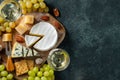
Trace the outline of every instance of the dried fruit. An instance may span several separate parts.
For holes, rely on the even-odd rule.
[[[49,20],[49,16],[41,16],[41,19],[45,21],[48,21]]]
[[[25,41],[23,37],[24,36],[18,35],[15,36],[16,41],[20,43],[24,43]]]
[[[60,14],[58,8],[54,8],[53,10],[54,16],[58,17]]]

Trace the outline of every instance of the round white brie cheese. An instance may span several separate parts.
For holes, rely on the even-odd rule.
[[[57,42],[58,38],[58,35],[56,29],[55,30],[54,26],[47,22],[40,22],[36,24],[31,28],[30,33],[31,34],[43,35],[43,38],[38,41],[33,47],[38,50],[42,51],[46,51],[54,47]]]

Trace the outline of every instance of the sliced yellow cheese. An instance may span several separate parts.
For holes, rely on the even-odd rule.
[[[3,34],[2,42],[3,41],[12,41],[12,34],[10,33],[5,33],[7,34]]]
[[[20,23],[22,24],[20,24],[15,28],[18,33],[22,35],[27,31],[28,31],[28,26],[24,24]]]
[[[33,24],[34,22],[34,16],[32,15],[26,15],[24,19],[24,23],[27,24]]]

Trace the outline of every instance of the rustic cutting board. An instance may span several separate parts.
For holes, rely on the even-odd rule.
[[[58,40],[56,44],[53,48],[54,48],[58,47],[61,42],[62,42],[65,37],[65,33],[66,33],[64,26],[56,19],[48,13],[31,13],[29,14],[34,15],[35,19],[35,23],[37,23],[41,21],[45,21],[51,23],[55,28],[57,30],[58,34]],[[40,56],[43,60],[43,64],[47,59],[47,55],[48,56],[50,50],[48,51],[39,51]],[[14,73],[15,79],[20,80],[21,80],[26,77],[27,77],[27,74],[21,75],[22,76],[17,76],[15,75],[15,71],[12,73]],[[4,49],[3,49],[0,53],[0,55],[1,55],[4,62],[5,64],[6,62],[6,57]],[[46,21],[47,20],[42,20],[41,17],[43,16],[48,16],[49,18],[50,19]],[[3,47],[4,48],[4,44],[1,39],[1,36],[0,39],[0,43]],[[12,39],[14,39],[12,43],[14,44],[16,42],[15,38]],[[16,31],[13,33],[14,37],[17,33],[18,34]],[[21,44],[25,46],[25,43]],[[42,65],[36,65],[40,67]],[[13,59],[15,61],[18,59]],[[34,57],[30,58],[33,59],[34,59]],[[23,58],[18,58],[21,59],[25,59]],[[20,20],[16,21],[19,22],[19,21]]]

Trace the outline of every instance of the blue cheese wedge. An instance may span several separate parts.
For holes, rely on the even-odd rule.
[[[34,45],[41,37],[29,35],[25,35],[25,42],[27,47],[30,47]]]
[[[34,48],[37,50],[42,51],[47,51],[54,47],[56,45],[58,38],[58,34],[54,26],[47,22],[40,22],[36,24],[31,28],[30,33],[31,34],[45,35],[36,43],[35,44],[33,47]]]
[[[26,57],[28,52],[28,48],[24,47],[23,48],[23,57]]]
[[[40,56],[39,53],[35,50],[33,50],[33,55],[36,56]]]
[[[16,42],[13,47],[11,56],[12,58],[23,57],[22,46],[21,44],[20,46],[20,44]]]
[[[29,49],[27,56],[28,57],[29,57],[33,56],[32,49]]]

